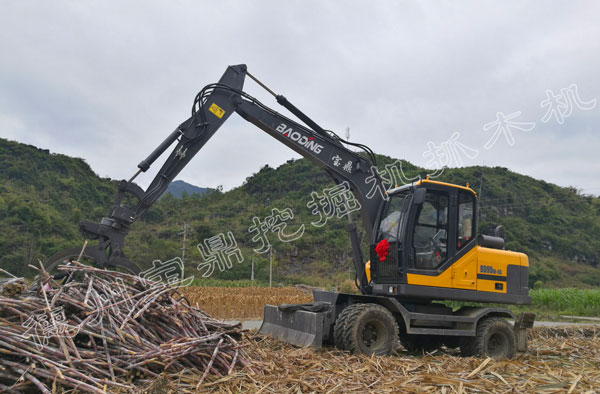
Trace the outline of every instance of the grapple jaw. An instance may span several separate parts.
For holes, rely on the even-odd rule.
[[[300,347],[308,347],[321,348],[323,344],[329,340],[331,327],[335,319],[334,305],[326,302],[316,302],[307,304],[282,304],[278,306],[270,305],[265,305],[263,322],[258,332],[281,341]]]

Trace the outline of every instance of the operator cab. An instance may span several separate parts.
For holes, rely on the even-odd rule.
[[[370,275],[373,294],[397,295],[404,298],[449,299],[485,302],[528,303],[528,260],[525,254],[503,250],[503,239],[477,235],[477,195],[471,188],[427,179],[388,191],[389,198],[382,207],[380,225],[376,232],[375,244],[371,246]],[[426,288],[439,288],[433,293]]]
[[[400,279],[403,273],[412,272],[426,274],[439,272],[452,261],[458,252],[468,250],[476,244],[476,194],[472,189],[436,181],[424,180],[412,185],[406,185],[392,190],[388,193],[389,199],[383,208],[381,224],[378,230],[376,243],[386,239],[390,245],[390,258],[396,257],[395,262],[389,261],[387,265],[395,265],[394,269],[381,271],[377,278],[387,280]]]
[[[470,188],[426,179],[388,191],[389,198],[383,207],[380,224],[376,238],[376,243],[371,249],[371,275],[375,284],[407,284],[407,274],[438,276],[457,260],[476,245],[477,224],[476,219],[476,193]],[[386,239],[390,247],[387,255],[383,262],[375,250],[377,244]]]

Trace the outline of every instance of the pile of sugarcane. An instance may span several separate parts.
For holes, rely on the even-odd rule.
[[[209,377],[229,375],[237,367],[250,367],[241,346],[236,340],[240,337],[240,325],[227,324],[210,317],[179,294],[176,286],[146,280],[134,275],[79,265],[58,267],[70,275],[59,285],[42,267],[33,287],[24,293],[11,296],[0,295],[0,391],[21,392],[29,388],[35,388],[44,393],[54,392],[58,386],[94,393],[113,392],[131,392],[143,387],[160,376],[180,376],[184,374],[194,374],[200,377],[193,383],[199,388]]]
[[[0,278],[0,295],[9,297],[13,297],[24,292],[27,287],[23,278],[12,277],[14,278]]]

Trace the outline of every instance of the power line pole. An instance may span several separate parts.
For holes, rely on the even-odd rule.
[[[181,250],[182,250],[181,258],[183,263],[185,264],[185,260],[186,250],[188,249],[187,244],[187,240],[189,235],[191,235],[190,228],[190,227],[185,221],[180,232],[179,231],[179,235],[182,235],[182,246]]]
[[[269,251],[270,255],[270,260],[269,277],[269,287],[272,287],[272,267],[273,263],[272,254],[272,245]]]
[[[481,172],[480,181],[479,196],[478,196],[481,202],[482,191],[483,185],[483,174],[484,168],[483,166]]]

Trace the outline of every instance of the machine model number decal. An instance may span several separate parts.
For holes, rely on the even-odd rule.
[[[280,133],[296,142],[300,145],[312,151],[317,154],[320,154],[323,148],[323,146],[317,143],[314,139],[314,137],[307,137],[289,127],[283,123],[276,127],[276,130]]]
[[[224,110],[220,107],[214,103],[212,103],[208,110],[220,119],[222,118],[225,113],[225,110]]]
[[[492,274],[502,275],[502,270],[498,270],[491,266],[485,265],[481,265],[480,267],[480,271],[481,273]]]

